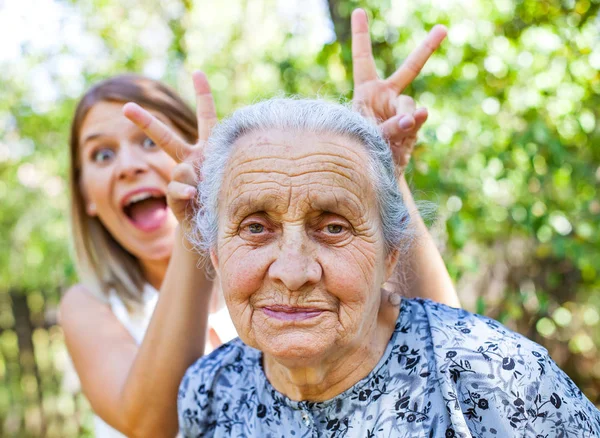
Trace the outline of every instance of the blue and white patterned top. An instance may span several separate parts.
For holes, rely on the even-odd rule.
[[[261,363],[261,353],[237,339],[224,345],[209,355],[200,359],[188,369],[179,390],[178,409],[181,431],[185,437],[295,437],[393,437],[410,438],[443,437],[578,437],[600,437],[600,413],[549,357],[547,350],[491,319],[422,299],[403,299],[395,330],[383,356],[371,373],[348,390],[325,402],[292,401],[274,389],[266,378]]]

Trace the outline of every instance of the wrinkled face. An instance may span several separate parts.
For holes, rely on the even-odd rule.
[[[221,280],[222,289],[234,323],[242,340],[275,359],[297,365],[323,361],[331,355],[361,345],[375,327],[380,300],[380,287],[392,272],[395,254],[386,255],[374,190],[367,174],[367,153],[357,141],[339,136],[307,133],[293,134],[277,131],[269,131],[246,135],[237,141],[226,170],[219,200],[219,232],[216,251],[211,254]]]
[[[81,174],[80,185],[86,204],[86,210],[89,215],[98,217],[115,239],[128,251],[142,260],[163,260],[171,255],[174,233],[177,221],[166,204],[166,190],[175,162],[122,114],[122,103],[100,102],[91,108],[82,125],[79,138]],[[153,113],[171,127],[171,122],[159,113]]]

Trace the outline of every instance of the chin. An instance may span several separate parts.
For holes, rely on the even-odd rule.
[[[139,257],[148,260],[157,260],[155,261],[167,259],[171,257],[173,250],[173,244],[172,240],[164,244],[156,245],[152,245],[152,247],[145,251],[143,256]]]
[[[154,240],[150,242],[137,242],[134,244],[135,250],[130,251],[135,257],[141,260],[154,261],[158,261],[170,258],[172,253],[174,240],[173,236],[165,236],[165,237]]]
[[[290,368],[311,366],[322,362],[330,348],[328,348],[333,342],[320,336],[312,336],[309,334],[301,332],[272,336],[257,341],[258,347],[263,353],[280,363]]]

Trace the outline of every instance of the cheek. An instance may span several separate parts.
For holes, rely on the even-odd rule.
[[[371,297],[373,290],[378,288],[379,277],[377,260],[378,252],[372,245],[352,244],[342,248],[330,249],[322,252],[320,256],[326,288],[329,293],[336,296],[342,306],[363,305]]]
[[[271,257],[271,251],[267,248],[254,249],[232,241],[219,248],[220,268],[220,273],[224,296],[231,305],[247,303],[251,295],[255,292],[263,285],[266,273],[270,263]]]
[[[111,173],[109,169],[87,169],[83,168],[80,181],[80,186],[84,199],[87,201],[96,203],[98,207],[102,208],[103,205],[110,203],[110,183]]]

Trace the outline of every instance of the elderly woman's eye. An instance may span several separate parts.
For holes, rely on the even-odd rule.
[[[153,149],[157,146],[154,141],[147,137],[142,141],[141,145],[143,149]]]
[[[342,233],[344,228],[342,225],[336,224],[328,224],[326,228],[328,233],[333,234],[338,234]]]
[[[252,223],[254,224],[250,224],[248,227],[249,232],[253,234],[257,234],[263,232],[264,230],[264,226],[260,224],[256,223]]]
[[[112,149],[108,148],[103,148],[96,150],[92,155],[92,159],[94,162],[102,164],[110,160],[115,156],[115,152]]]

